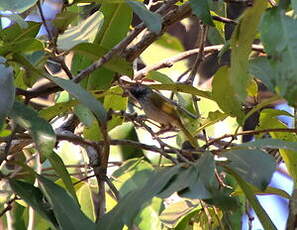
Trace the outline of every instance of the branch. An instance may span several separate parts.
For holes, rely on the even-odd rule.
[[[191,15],[192,13],[189,3],[185,3],[185,4],[170,12],[166,15],[163,18],[162,28],[161,33],[157,34],[153,32],[148,32],[139,43],[138,43],[132,47],[127,49],[124,51],[124,55],[128,61],[132,61],[137,57],[150,45],[156,40],[166,31],[167,27]]]
[[[119,53],[125,49],[145,28],[145,27],[144,23],[139,24],[141,25],[136,26],[132,32],[125,38],[119,43],[115,46],[107,53],[98,60],[88,67],[80,72],[74,79],[74,82],[79,82],[91,73],[102,66],[104,64],[110,60],[113,56]],[[155,12],[157,12],[161,14],[168,9],[171,5],[175,4],[178,0],[169,0],[168,2],[161,7]]]
[[[235,139],[236,136],[249,135],[254,135],[262,133],[275,132],[285,132],[296,133],[297,135],[297,128],[276,128],[274,129],[255,130],[251,130],[235,133],[237,134],[226,134],[220,137],[211,140],[204,146],[207,147],[214,144],[215,143],[222,140],[223,139],[228,138],[230,137]]]
[[[195,48],[197,49],[192,49],[181,53],[150,66],[148,66],[142,69],[135,73],[134,78],[135,80],[139,80],[146,76],[150,71],[153,71],[164,68],[169,68],[171,67],[177,62],[187,58],[200,52],[200,48]],[[203,52],[206,53],[210,53],[219,51],[225,46],[223,45],[216,45],[212,46],[204,47]],[[261,52],[265,52],[263,46],[259,45],[254,45],[254,43],[252,46],[252,50]]]

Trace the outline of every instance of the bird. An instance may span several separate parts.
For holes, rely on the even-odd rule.
[[[185,135],[192,146],[195,147],[197,146],[197,142],[193,136],[185,127],[181,120],[176,107],[171,103],[163,96],[155,92],[147,86],[142,84],[135,84],[128,87],[128,91],[135,100],[139,103],[143,110],[146,116],[150,119],[159,123],[163,126],[168,127],[175,127],[181,130]]]

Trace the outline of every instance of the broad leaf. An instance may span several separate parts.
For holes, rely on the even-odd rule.
[[[9,0],[11,1],[4,0],[0,0],[0,10],[3,11],[9,11],[14,12],[21,13],[25,11],[36,4],[37,0],[21,0],[23,1],[17,0]]]
[[[214,174],[214,170],[215,166],[213,157],[211,153],[205,152],[197,162],[196,164],[191,166],[187,168],[182,168],[176,178],[161,192],[158,196],[165,198],[169,196],[175,192],[179,192],[179,195],[185,197],[195,199],[206,199],[211,198],[211,194],[210,189],[216,186]]]
[[[51,155],[56,143],[56,137],[54,132],[52,128],[49,123],[45,120],[39,117],[38,116],[37,112],[19,102],[15,102],[12,110],[10,116],[22,127],[30,131],[33,139],[36,144],[36,147],[40,153],[45,155],[47,158]]]
[[[179,173],[180,166],[175,166],[173,167],[165,168],[151,176],[145,185],[132,192],[129,193],[121,199],[121,202],[117,204],[114,208],[101,219],[99,220],[97,228],[99,229],[101,228],[107,230],[122,229],[123,225],[131,226],[135,217],[139,211],[143,204],[150,200],[156,195],[161,192],[170,180]],[[129,207],[129,209],[126,208]]]
[[[221,156],[228,158],[226,165],[239,175],[242,178],[249,183],[251,183],[263,191],[268,185],[276,168],[276,163],[272,156],[260,150],[239,149],[241,150],[232,150],[225,153]]]
[[[34,38],[27,38],[29,39],[24,39],[13,42],[6,43],[2,46],[0,46],[0,55],[6,56],[8,53],[31,53],[35,51],[39,51],[44,49],[42,42]]]
[[[268,87],[276,91],[278,94],[287,99],[290,104],[294,105],[296,104],[297,90],[297,70],[296,66],[297,50],[297,45],[296,38],[297,34],[296,30],[297,26],[297,19],[286,15],[280,8],[272,8],[265,13],[261,22],[261,36],[265,49],[269,56],[269,60],[267,57],[259,58],[252,62],[251,70],[255,76],[260,78]],[[263,69],[261,72],[260,68],[263,63]]]
[[[99,31],[103,24],[104,18],[103,14],[99,11],[98,11],[92,15],[78,25],[72,27],[65,31],[62,35],[58,36],[57,45],[59,49],[65,50],[69,50],[76,45],[80,43],[87,42],[93,42],[95,39],[98,31]]]
[[[149,11],[144,4],[144,3],[136,1],[133,1],[127,0],[128,5],[132,8],[135,14],[145,23],[149,30],[155,33],[160,33],[162,28],[162,19],[160,14],[153,12]]]
[[[244,115],[241,109],[241,105],[232,86],[229,78],[228,77],[230,73],[229,69],[226,67],[221,67],[215,75],[212,82],[212,93],[213,99],[217,102],[219,106],[225,113],[229,114],[234,117],[237,117],[238,121],[241,122],[243,118]]]
[[[265,139],[259,139],[249,143],[245,143],[240,145],[239,146],[255,148],[263,148],[280,149],[285,149],[295,151],[297,152],[297,142],[293,141],[291,142],[279,139],[263,138]]]
[[[90,43],[81,43],[72,48],[72,50],[79,54],[83,55],[94,61],[99,59],[101,57],[109,50],[99,45],[94,44]],[[103,66],[112,71],[116,72],[130,76],[133,76],[133,71],[132,64],[128,62],[123,58],[119,56],[114,56],[112,59],[105,64]]]
[[[117,87],[110,88],[108,93],[110,93],[110,95],[105,96],[104,101],[104,107],[107,111],[111,109],[115,111],[125,111],[127,107],[128,103],[128,98],[122,96],[123,92],[123,90],[121,87],[117,86]],[[110,130],[117,126],[122,124],[123,122],[123,118],[116,116],[113,115],[111,120],[108,121],[108,130]]]
[[[41,187],[41,189],[44,193],[46,198],[50,204],[54,212],[58,222],[61,228],[66,230],[71,229],[76,230],[87,229],[91,229],[89,230],[95,229],[95,224],[91,220],[86,217],[77,204],[62,187],[59,186],[42,176],[38,175],[37,177]]]
[[[238,183],[248,200],[258,217],[261,223],[265,230],[266,229],[273,230],[277,230],[277,229],[269,217],[266,212],[260,204],[255,195],[248,184],[234,171],[229,169],[230,170],[232,175],[234,176]]]
[[[13,191],[22,199],[29,205],[38,212],[39,216],[40,215],[48,221],[54,225],[52,226],[58,227],[58,223],[53,212],[53,211],[47,201],[46,201],[44,196],[40,189],[34,186],[33,185],[23,181],[16,180],[10,179],[9,183]]]
[[[97,100],[89,93],[78,84],[77,84],[70,80],[67,80],[59,78],[48,76],[49,78],[62,88],[69,92],[71,94],[75,97],[84,105],[90,109],[101,123],[101,124],[105,124],[107,119],[107,115],[105,110],[100,102]]]
[[[95,213],[94,201],[92,195],[93,197],[93,195],[90,184],[84,183],[77,191],[77,195],[81,209],[86,216],[93,221],[95,221],[96,218]]]
[[[169,205],[161,214],[160,218],[163,224],[170,228],[175,228],[182,220],[184,218],[188,215],[200,209],[201,209],[199,200],[184,200]]]
[[[38,116],[37,112],[30,108],[18,102],[15,102],[11,113],[11,117],[22,127],[30,131],[33,139],[39,152],[48,158],[56,173],[60,176],[64,183],[66,187],[73,197],[76,199],[76,195],[69,175],[61,159],[53,150],[55,147],[56,141],[56,137],[54,132],[52,128],[48,122]]]
[[[272,137],[273,138],[278,139],[289,142],[292,142],[291,145],[285,144],[283,146],[279,151],[283,159],[290,174],[296,183],[297,179],[297,152],[295,148],[293,143],[297,143],[297,136],[295,133],[281,132],[271,132],[269,133]],[[271,110],[263,110],[260,115],[259,120],[259,124],[258,129],[263,129],[284,128],[288,128],[285,124],[278,120],[278,118],[273,114],[271,114]],[[277,146],[278,141],[276,139],[275,145]]]
[[[0,129],[1,131],[3,125],[3,121],[13,107],[15,96],[15,89],[13,75],[13,71],[11,67],[6,67],[5,64],[1,64],[5,62],[5,61],[1,56],[0,73],[1,71],[0,82]]]
[[[232,35],[231,42],[231,48],[232,52],[231,57],[231,66],[229,78],[232,87],[236,96],[242,101],[244,100],[247,94],[247,87],[250,80],[250,76],[248,74],[248,60],[251,50],[251,46],[255,38],[257,31],[257,27],[261,16],[267,6],[267,2],[260,0],[253,1],[253,6],[247,8],[243,14]]]
[[[190,4],[192,9],[193,9],[194,14],[206,24],[207,24],[211,26],[215,26],[210,13],[209,8],[208,1],[206,0],[190,0]]]
[[[46,108],[39,111],[39,116],[45,119],[45,120],[49,120],[55,117],[56,116],[61,115],[65,113],[66,113],[71,110],[71,108],[79,103],[77,100],[72,100],[70,101],[57,103],[54,105]]]

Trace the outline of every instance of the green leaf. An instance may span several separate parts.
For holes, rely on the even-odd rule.
[[[109,50],[99,45],[88,43],[81,43],[72,48],[72,50],[79,54],[84,55],[93,61],[97,60],[101,57]],[[128,62],[123,58],[119,56],[115,55],[112,59],[103,65],[103,66],[112,71],[116,72],[130,76],[133,76],[133,71],[132,64]]]
[[[151,31],[158,34],[159,33],[161,32],[162,26],[162,18],[160,14],[153,12],[149,11],[144,4],[144,3],[136,1],[133,1],[127,0],[128,5],[132,8],[134,12],[144,23],[148,28]]]
[[[198,161],[194,165],[187,168],[181,168],[176,178],[174,178],[158,196],[165,198],[169,196],[175,192],[179,192],[179,196],[195,199],[207,199],[212,197],[210,190],[211,187],[215,187],[215,182],[214,171],[215,165],[213,156],[210,152],[205,152]]]
[[[59,49],[65,50],[69,50],[76,45],[80,43],[87,42],[93,42],[95,39],[98,32],[102,27],[104,19],[104,15],[99,11],[98,11],[86,19],[82,21],[79,25],[75,26],[72,27],[65,31],[62,35],[58,36],[57,45]]]
[[[111,230],[118,229],[122,229],[123,225],[131,226],[135,217],[138,213],[143,204],[147,202],[160,192],[161,192],[170,180],[179,173],[180,167],[178,164],[177,166],[164,168],[163,170],[156,172],[152,175],[144,186],[140,187],[134,191],[129,193],[121,199],[121,201],[108,213],[102,218],[98,221],[97,229]],[[129,209],[126,208],[129,207]]]
[[[112,177],[114,178],[113,182],[119,191],[122,197],[133,191],[145,185],[150,177],[154,174],[154,169],[151,164],[145,161],[141,158],[135,158],[127,161],[118,169],[113,173]]]
[[[289,200],[291,196],[285,191],[284,190],[268,186],[264,191],[259,190],[257,187],[250,185],[249,185],[251,189],[253,192],[254,193],[258,195],[266,195],[271,194],[280,196]],[[232,196],[237,196],[243,194],[243,191],[238,187],[233,193],[232,191]]]
[[[258,70],[255,75],[260,78],[271,88],[277,93],[283,97],[292,105],[296,105],[297,89],[297,70],[295,61],[297,57],[297,50],[296,39],[297,33],[295,29],[297,26],[297,22],[296,18],[287,16],[280,8],[271,8],[264,15],[260,25],[261,33],[261,38],[263,42],[265,50],[269,54],[269,59],[263,58],[257,60],[256,64],[252,65],[252,70]],[[259,65],[264,62],[264,71],[259,71]],[[267,74],[263,72],[267,70]],[[270,76],[269,73],[273,73]]]
[[[291,0],[291,4],[295,14],[296,14],[297,10],[297,0]]]
[[[276,163],[273,157],[266,153],[260,150],[239,149],[241,150],[232,150],[227,152],[222,155],[222,157],[226,157],[228,160],[226,165],[239,175],[242,178],[249,183],[254,185],[263,191],[268,185],[276,168]]]
[[[49,157],[48,155],[48,158],[51,164],[55,171],[59,176],[62,180],[65,186],[68,191],[77,202],[79,202],[78,201],[73,185],[71,178],[60,156],[53,151]]]
[[[185,217],[198,210],[201,209],[199,201],[191,200],[185,200],[170,204],[162,213],[161,212],[160,218],[163,224],[170,228],[175,228]]]
[[[2,130],[2,128],[4,121],[5,117],[8,115],[12,108],[14,103],[15,97],[15,89],[13,75],[13,71],[11,67],[6,67],[5,64],[1,64],[0,65],[0,70],[1,74],[0,79],[0,99],[1,97],[0,104],[0,130]],[[1,57],[0,57],[2,63],[6,61]]]
[[[202,20],[202,22],[211,26],[215,26],[212,19],[209,9],[208,1],[206,0],[190,0],[190,5],[194,13],[198,18]]]
[[[46,198],[50,204],[54,212],[58,222],[61,228],[66,230],[71,229],[77,230],[86,229],[91,229],[89,230],[95,229],[95,224],[91,220],[86,217],[77,204],[62,187],[59,186],[42,176],[38,175],[37,177],[41,187],[41,189],[44,193]]]
[[[166,75],[161,73],[157,71],[151,71],[146,77],[146,78],[154,80],[160,82],[164,84],[173,84],[174,82],[173,80]]]
[[[261,223],[265,230],[266,229],[273,230],[277,230],[277,229],[269,217],[266,212],[260,204],[255,195],[248,184],[234,171],[229,169],[230,170],[232,175],[234,176],[238,183],[248,200],[258,217]]]
[[[123,0],[119,3],[114,4],[110,4],[109,1],[103,1],[101,5],[100,10],[104,16],[104,22],[102,28],[98,32],[95,39],[94,44],[100,48],[101,53],[103,48],[107,50],[103,53],[107,52],[117,44],[126,36],[130,26],[132,18],[132,11],[127,4]],[[133,75],[131,64],[127,63],[124,59],[117,60],[118,58],[116,55],[110,62],[105,64],[104,67],[98,69],[91,73],[87,80],[84,82],[86,83],[85,87],[92,90],[105,89],[109,88],[114,78],[115,73],[114,71],[127,74],[129,76]],[[77,60],[76,62],[72,62],[72,70],[80,71],[90,65],[92,61],[80,54],[75,54],[74,61]],[[97,57],[94,58],[98,59]]]
[[[84,105],[90,109],[101,123],[103,125],[105,124],[107,119],[107,115],[105,110],[101,103],[97,100],[88,92],[79,85],[70,80],[67,80],[59,78],[48,76],[48,78],[67,91],[75,97]]]
[[[37,112],[21,103],[16,101],[13,106],[10,116],[22,127],[30,131],[33,139],[39,152],[47,157],[49,157],[52,153],[53,148],[55,147],[56,141],[56,137],[54,132],[52,128],[49,123],[45,120],[39,117],[38,116]]]
[[[8,53],[30,53],[44,49],[42,42],[34,38],[27,38],[29,39],[24,39],[13,42],[8,43],[4,43],[1,47],[0,45],[0,55],[6,56]]]
[[[94,204],[92,191],[89,184],[88,183],[84,183],[77,191],[77,195],[81,209],[86,216],[93,221],[95,221],[96,218]]]
[[[265,138],[263,139],[259,139],[252,142],[246,143],[239,145],[239,147],[244,147],[259,148],[263,148],[280,149],[285,149],[295,151],[297,152],[297,143],[292,140],[294,142],[284,141],[286,140],[276,139]]]
[[[16,0],[12,0],[8,1],[4,0],[0,0],[0,10],[3,11],[9,11],[14,12],[21,13],[25,11],[30,8],[36,4],[37,0],[21,0],[23,1]]]
[[[56,142],[56,137],[54,132],[52,128],[48,122],[38,116],[37,112],[30,108],[18,102],[15,102],[11,114],[12,118],[22,127],[29,130],[32,136],[37,148],[39,152],[48,158],[52,165],[54,169],[63,181],[66,187],[71,194],[76,200],[76,195],[69,175],[61,159],[53,150],[55,146]]]
[[[295,150],[294,143],[297,143],[297,136],[295,133],[283,132],[270,132],[271,137],[275,139],[279,139],[284,141],[291,142],[292,142],[290,145],[288,144],[283,145],[281,149],[279,151],[281,156],[285,163],[290,175],[293,179],[295,184],[297,181],[297,159],[296,157],[297,151]],[[258,129],[264,129],[283,128],[287,128],[287,126],[276,118],[274,114],[270,114],[271,110],[267,110],[265,109],[260,113]],[[277,145],[278,141],[276,140],[274,145]]]
[[[132,21],[132,17],[133,13],[129,6],[122,0],[119,2],[121,3],[111,4],[110,5],[109,1],[103,1],[102,6],[101,4],[100,10],[104,15],[104,23],[102,28],[99,32],[94,43],[99,45],[105,48],[110,49],[118,43],[126,36],[128,31],[129,31],[129,27]]]
[[[208,91],[206,91],[200,90],[190,85],[181,83],[176,83],[172,84],[154,84],[150,85],[151,88],[159,90],[169,90],[175,92],[181,92],[191,94],[202,97],[212,100],[213,99],[210,92]]]
[[[235,93],[232,87],[229,79],[228,76],[230,72],[228,68],[225,66],[219,69],[215,75],[212,82],[212,96],[219,106],[225,113],[229,114],[234,117],[237,117],[238,121],[241,122],[244,116],[244,115],[241,109],[241,105],[237,98]]]
[[[260,26],[260,32],[261,40],[264,44],[265,50],[269,55],[277,56],[285,49],[286,45],[286,38],[285,29],[282,21],[283,13],[278,7],[274,7],[267,10],[264,14],[261,21]],[[277,28],[279,29],[274,29]]]
[[[260,0],[256,0],[253,2],[253,6],[247,8],[243,14],[232,35],[231,42],[231,51],[232,49],[231,58],[231,65],[229,77],[231,85],[233,89],[236,96],[243,102],[247,94],[246,90],[250,81],[250,77],[248,74],[248,60],[251,50],[251,46],[255,38],[257,31],[257,27],[261,16],[267,6],[267,2]]]
[[[144,230],[152,230],[150,229],[158,230],[163,230],[159,216],[160,212],[162,208],[162,199],[156,197],[152,199],[152,201],[145,206],[135,219],[134,223],[138,226],[139,229]]]
[[[218,110],[214,111],[210,111],[206,119],[199,121],[200,125],[194,132],[196,134],[197,134],[207,127],[208,127],[217,123],[217,122],[225,120],[229,115],[225,113],[223,113]]]
[[[9,27],[5,28],[4,30],[0,30],[0,39],[8,43],[20,41],[24,39],[35,38],[35,37],[38,32],[40,27],[40,23],[30,22],[26,22],[28,23],[28,27],[26,29],[22,29],[19,24],[14,24]]]
[[[118,86],[114,87],[113,87],[108,90],[109,95],[105,96],[104,101],[104,107],[107,111],[110,109],[114,110],[115,111],[125,111],[127,107],[128,103],[128,99],[129,98],[121,96],[123,95],[123,90],[121,87]],[[108,130],[110,130],[117,126],[122,124],[123,122],[123,118],[120,118],[122,117],[112,115],[112,119],[108,121]]]
[[[9,183],[13,191],[34,209],[44,218],[48,221],[54,225],[52,226],[58,227],[58,223],[53,212],[53,211],[48,203],[45,199],[44,195],[43,194],[40,190],[39,188],[33,186],[33,185],[23,181],[11,179],[10,178]]]
[[[71,108],[79,103],[77,100],[72,100],[70,101],[57,103],[54,105],[46,108],[39,111],[39,115],[40,117],[45,119],[46,120],[50,120],[56,116],[64,114],[71,110]]]
[[[215,174],[215,164],[213,154],[209,152],[204,152],[203,154],[197,162],[193,167],[194,168],[196,173],[195,174],[196,177],[194,181],[189,184],[188,188],[185,189],[179,192],[180,196],[189,198],[194,199],[208,199],[212,198],[213,195],[211,191],[218,188],[217,179],[216,181]]]

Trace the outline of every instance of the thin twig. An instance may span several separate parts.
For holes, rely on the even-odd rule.
[[[124,55],[128,61],[132,61],[136,58],[150,45],[164,33],[169,25],[171,25],[191,15],[192,12],[189,3],[186,3],[176,9],[171,11],[166,15],[163,18],[162,29],[160,33],[158,34],[155,33],[150,31],[144,36],[142,40],[141,40],[136,44],[129,48],[125,50]]]
[[[197,55],[196,59],[192,67],[192,69],[187,80],[184,82],[187,84],[192,85],[193,83],[199,67],[204,58],[204,47],[205,41],[207,37],[208,26],[204,25],[202,27],[202,32],[199,43],[199,51]]]
[[[40,1],[38,1],[37,5],[41,18],[43,24],[45,28],[48,35],[49,40],[52,44],[53,42],[53,37],[49,28],[48,27],[46,20],[44,16]]]
[[[213,145],[215,142],[220,141],[223,139],[228,138],[233,138],[237,136],[248,135],[250,134],[255,135],[262,133],[275,132],[285,132],[296,133],[297,135],[297,128],[272,128],[272,129],[254,130],[249,130],[241,132],[239,132],[235,134],[226,134],[220,137],[216,138],[213,139],[208,142],[207,146]]]
[[[17,196],[15,196],[15,197],[6,202],[6,206],[0,213],[0,218],[7,212],[11,210],[12,208],[12,204],[16,199],[17,201]]]

